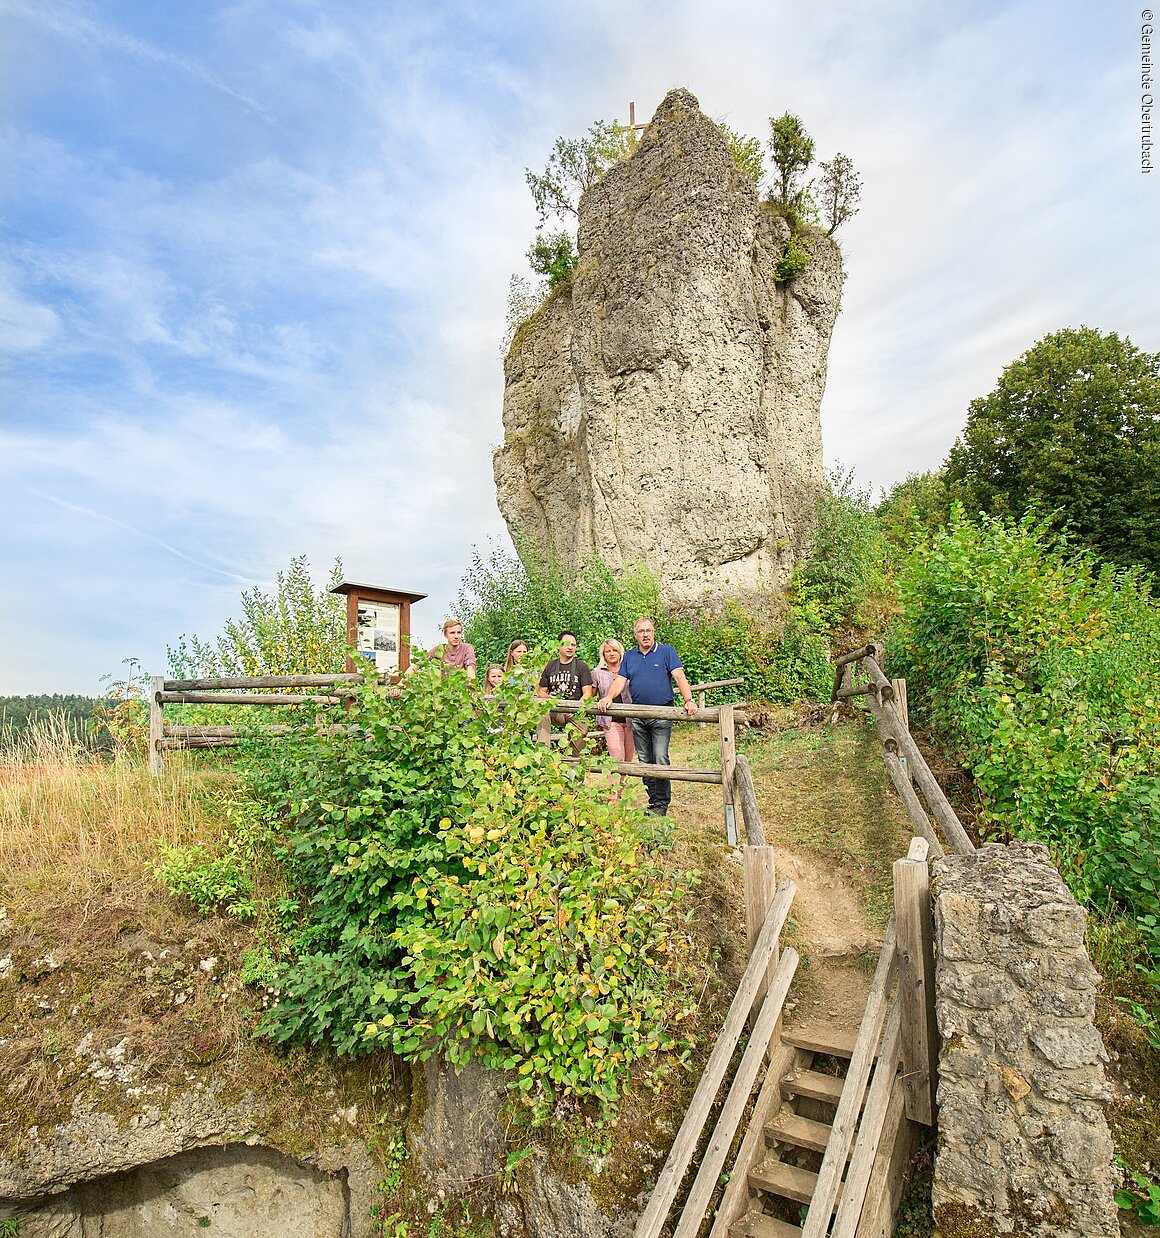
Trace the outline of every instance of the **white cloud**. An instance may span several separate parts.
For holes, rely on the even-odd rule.
[[[22,597],[69,586],[96,617],[71,662],[30,606],[2,621],[10,660],[0,691],[77,688],[134,653],[158,669],[176,632],[212,634],[236,607],[242,581],[267,586],[294,554],[307,553],[318,576],[341,554],[350,576],[431,593],[415,613],[420,635],[432,640],[475,545],[505,538],[491,488],[490,449],[502,434],[499,348],[509,273],[519,269],[536,224],[522,170],[541,165],[556,134],[578,134],[595,118],[647,118],[670,86],[684,85],[736,127],[765,137],[768,116],[799,112],[825,156],[842,149],[864,174],[863,212],[842,231],[849,279],[831,353],[823,421],[830,452],[877,486],[941,462],[973,397],[989,390],[1003,367],[1046,331],[1083,320],[1157,347],[1142,247],[1157,195],[1134,168],[1131,49],[1099,7],[1029,1],[943,10],[905,0],[839,5],[649,3],[629,12],[605,0],[583,6],[502,4],[496,9],[355,0],[249,0],[168,20],[151,9],[0,0],[20,38],[20,72],[11,75],[0,314],[13,355],[9,428],[0,439],[0,565]]]

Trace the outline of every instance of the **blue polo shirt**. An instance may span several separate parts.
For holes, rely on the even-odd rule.
[[[673,705],[674,699],[672,676],[673,670],[684,667],[674,647],[656,642],[645,655],[636,647],[625,651],[619,673],[629,680],[634,704],[661,706]]]

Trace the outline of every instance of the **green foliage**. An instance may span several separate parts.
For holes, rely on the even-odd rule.
[[[577,262],[577,256],[572,238],[568,232],[562,231],[550,234],[538,234],[527,254],[529,264],[534,272],[546,278],[549,290],[570,281]]]
[[[818,504],[814,542],[808,558],[796,569],[791,585],[796,604],[828,630],[848,625],[858,628],[879,627],[889,591],[886,570],[888,548],[883,528],[872,509],[870,492],[856,487],[852,470],[844,473],[839,465],[827,478],[827,490]]]
[[[104,676],[101,681],[110,680],[105,696],[98,703],[93,713],[92,726],[97,736],[107,736],[114,751],[134,757],[144,757],[147,751],[149,728],[149,709],[147,696],[150,676],[142,670],[138,658],[127,658],[122,660],[128,669],[120,679]]]
[[[213,849],[202,843],[175,847],[159,840],[160,859],[153,866],[154,875],[173,893],[188,898],[204,916],[220,912],[244,920],[254,919],[257,914],[253,870],[268,842],[267,831],[258,805],[250,800],[235,800],[225,810],[230,826],[221,847]],[[257,959],[248,964],[248,970],[258,971]]]
[[[945,466],[947,485],[968,509],[1017,518],[1035,507],[1051,515],[1053,528],[1065,528],[1105,559],[1160,570],[1160,355],[1141,352],[1129,340],[1083,327],[1050,333],[1004,370],[994,391],[970,403],[965,431],[952,448]]]
[[[765,175],[764,160],[761,143],[758,138],[735,131],[722,119],[718,119],[716,123],[724,137],[735,166],[753,181],[754,185],[760,188]]]
[[[911,700],[973,771],[982,803],[981,827],[993,835],[1037,838],[1048,846],[1077,898],[1098,910],[1124,909],[1139,925],[1153,959],[1160,961],[1160,616],[1147,579],[1137,570],[1117,569],[1057,541],[1047,521],[1028,516],[1017,524],[987,517],[972,523],[957,506],[947,527],[918,549],[897,581],[902,615],[890,643],[892,673],[907,676]]]
[[[903,481],[896,483],[875,508],[875,514],[889,543],[896,551],[906,553],[914,543],[926,540],[945,525],[949,519],[951,502],[943,470],[911,473]]]
[[[306,556],[293,557],[287,570],[277,574],[275,592],[271,595],[256,587],[242,594],[242,619],[226,621],[222,634],[211,642],[182,635],[176,647],[167,647],[170,668],[174,678],[188,678],[318,673],[341,673],[345,668],[346,634],[346,598],[313,585]],[[342,564],[337,559],[330,572],[329,586],[337,585],[342,579]]]
[[[221,910],[239,919],[252,919],[255,913],[253,901],[253,882],[245,859],[232,849],[223,855],[214,856],[203,843],[174,848],[162,841],[158,844],[162,858],[154,867],[155,874],[171,892],[186,897],[205,915]]]
[[[773,199],[784,210],[797,213],[802,211],[809,194],[809,187],[805,181],[805,175],[813,161],[815,148],[813,140],[806,131],[799,116],[787,112],[777,119],[769,118],[770,136],[768,144],[774,167]]]
[[[859,211],[858,202],[861,196],[861,177],[854,168],[852,160],[842,153],[838,153],[828,162],[820,162],[822,174],[819,190],[819,206],[823,221],[827,226],[827,235],[832,235],[839,226],[854,216]]]
[[[15,746],[28,731],[39,726],[61,726],[78,745],[88,745],[94,716],[99,703],[98,699],[79,695],[45,694],[22,696],[0,696],[0,749]]]
[[[742,677],[745,683],[741,690],[749,699],[782,702],[828,695],[832,672],[816,614],[801,619],[780,612],[767,622],[732,600],[721,609],[679,614],[666,610],[651,572],[638,567],[618,575],[594,557],[572,576],[553,561],[546,563],[525,547],[523,560],[496,551],[485,560],[477,554],[462,584],[456,610],[464,619],[466,638],[474,645],[480,662],[502,662],[510,641],[519,636],[534,650],[554,650],[558,632],[566,628],[577,635],[580,656],[594,666],[604,640],[613,637],[632,647],[634,620],[645,614],[658,624],[657,638],[678,648],[690,683]]]
[[[775,265],[774,274],[776,281],[782,283],[790,281],[809,264],[810,254],[802,245],[802,232],[800,226],[794,224],[784,252]]]
[[[597,183],[611,167],[633,154],[638,141],[636,132],[614,121],[610,123],[598,120],[592,124],[583,136],[577,139],[557,138],[543,173],[538,175],[525,168],[525,179],[533,198],[541,224],[551,215],[563,218],[577,218],[579,199],[583,192]]]
[[[16,1217],[10,1217],[6,1218],[0,1218],[0,1238],[18,1238],[22,1229],[22,1223],[20,1218]]]
[[[358,1054],[385,1045],[414,1060],[438,1051],[455,1065],[472,1059],[510,1071],[513,1084],[541,1114],[553,1096],[571,1092],[613,1106],[635,1061],[674,1049],[661,965],[683,946],[677,914],[684,887],[652,858],[660,822],[606,798],[606,790],[576,775],[561,749],[534,743],[533,732],[544,705],[512,683],[501,688],[499,701],[484,701],[476,685],[423,659],[392,695],[368,685],[357,702],[356,727],[336,737],[304,732],[271,746],[254,767],[255,789],[284,823],[282,854],[304,910],[292,961],[280,972],[278,1000],[261,1027],[274,1040],[329,1044],[342,1054]]]
[[[690,683],[740,678],[744,681],[742,688],[726,690],[726,700],[741,694],[748,700],[782,703],[805,699],[818,700],[829,696],[833,674],[825,635],[815,626],[796,617],[781,615],[775,623],[764,621],[735,600],[729,600],[719,612],[704,612],[694,617],[672,616],[665,621],[661,638],[678,648]]]
[[[1115,1199],[1119,1208],[1131,1210],[1142,1225],[1160,1227],[1160,1183],[1151,1175],[1129,1169],[1118,1157],[1117,1162],[1128,1180],[1128,1184],[1116,1192]]]
[[[559,631],[566,628],[576,634],[582,658],[594,665],[603,641],[613,636],[623,641],[640,615],[658,615],[664,611],[654,577],[642,566],[616,575],[595,557],[574,574],[567,573],[555,560],[545,560],[525,545],[520,558],[497,550],[484,559],[477,552],[461,584],[455,612],[464,620],[466,639],[474,646],[480,663],[503,662],[510,640],[520,637],[532,648],[554,649]]]

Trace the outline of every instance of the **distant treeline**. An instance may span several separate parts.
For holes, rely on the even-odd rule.
[[[17,742],[36,726],[62,728],[78,740],[98,747],[99,737],[92,733],[94,715],[103,698],[94,698],[76,695],[48,694],[24,696],[0,696],[0,745],[9,745]]]

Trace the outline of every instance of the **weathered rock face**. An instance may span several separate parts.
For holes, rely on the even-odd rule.
[[[646,563],[657,573],[667,602],[684,604],[781,585],[808,542],[822,474],[820,415],[828,347],[844,280],[838,248],[830,238],[812,231],[803,240],[811,261],[792,281],[778,285],[773,275],[791,234],[786,221],[762,208],[752,182],[736,170],[721,133],[686,90],[666,95],[633,158],[612,169],[580,202],[580,261],[571,289],[559,291],[518,334],[505,361],[504,442],[493,457],[498,503],[512,533],[573,566],[595,551],[612,567]]]
[[[1113,1193],[1112,1144],[1101,1108],[1108,1099],[1103,1041],[1092,1023],[1098,977],[1084,949],[1084,916],[1039,843],[1017,842],[1005,847],[989,843],[970,857],[950,857],[936,865],[936,1010],[942,1042],[939,1067],[939,1146],[933,1190],[934,1214],[940,1233],[1051,1235],[1055,1238],[1109,1238],[1120,1233]]]

